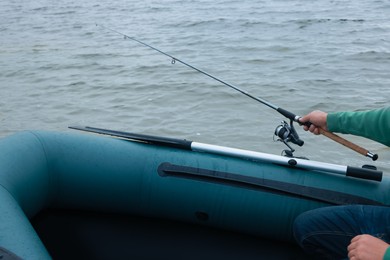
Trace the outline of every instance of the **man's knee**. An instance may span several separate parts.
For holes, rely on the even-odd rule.
[[[302,244],[304,240],[313,230],[313,217],[315,218],[314,214],[312,211],[308,211],[301,214],[294,220],[293,227],[293,233],[294,237],[298,244],[302,245]]]

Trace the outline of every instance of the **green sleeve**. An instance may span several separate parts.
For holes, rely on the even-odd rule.
[[[343,112],[329,113],[327,117],[327,124],[329,131],[347,134],[351,134],[365,137],[381,143],[385,145],[390,146],[390,106],[385,108],[367,111]]]
[[[390,248],[389,246],[385,252],[383,259],[384,260],[390,260]]]

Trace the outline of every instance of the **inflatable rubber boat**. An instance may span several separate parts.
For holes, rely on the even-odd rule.
[[[0,252],[5,256],[27,259],[74,258],[87,258],[80,250],[91,251],[88,257],[95,259],[107,259],[105,252],[113,259],[147,259],[153,254],[159,254],[158,259],[199,259],[202,248],[209,251],[213,244],[229,255],[225,258],[234,257],[234,247],[253,245],[252,249],[267,241],[278,241],[287,248],[290,244],[296,250],[292,233],[292,225],[296,217],[307,210],[332,205],[357,204],[390,205],[389,178],[377,169],[345,166],[199,143],[183,140],[135,134],[88,127],[73,127],[77,129],[104,135],[77,132],[67,133],[40,131],[25,131],[0,139]],[[106,216],[110,221],[111,228],[99,229],[101,218],[96,216]],[[178,254],[166,255],[165,247],[169,247]],[[163,227],[169,227],[160,235],[145,232],[161,231]],[[137,234],[130,241],[126,233]],[[136,225],[131,226],[132,221],[139,221]],[[274,254],[282,253],[279,247]],[[178,237],[174,242],[170,239],[174,236]],[[100,237],[105,237],[104,243],[100,241]],[[247,248],[243,250],[248,253],[251,249]],[[145,231],[148,226],[153,231]],[[220,236],[213,232],[223,232]],[[122,250],[117,246],[122,243]]]

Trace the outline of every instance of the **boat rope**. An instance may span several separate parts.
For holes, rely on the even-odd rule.
[[[171,177],[193,179],[208,182],[217,183],[223,185],[227,185],[268,192],[303,199],[317,201],[333,205],[348,205],[353,204],[368,205],[385,206],[382,202],[363,197],[358,195],[350,194],[334,190],[330,190],[322,188],[306,186],[301,184],[268,179],[228,172],[224,172],[194,167],[172,164],[168,162],[164,162],[159,165],[158,170],[158,174],[162,177]]]

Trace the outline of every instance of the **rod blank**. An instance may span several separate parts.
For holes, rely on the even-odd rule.
[[[171,58],[173,63],[178,62],[201,73],[245,95],[250,98],[259,102],[275,110],[286,117],[300,124],[299,120],[300,116],[298,116],[265,100],[264,98],[257,97],[242,89],[238,87],[224,81],[196,67],[173,56],[159,49],[148,44],[133,37],[127,35],[118,31],[105,26],[96,24],[96,25],[113,32],[123,36],[125,39],[129,39],[154,50],[162,54]],[[374,161],[378,159],[378,155],[370,152],[366,149],[359,146],[339,136],[325,130],[321,130],[321,134],[361,154],[372,159]]]

